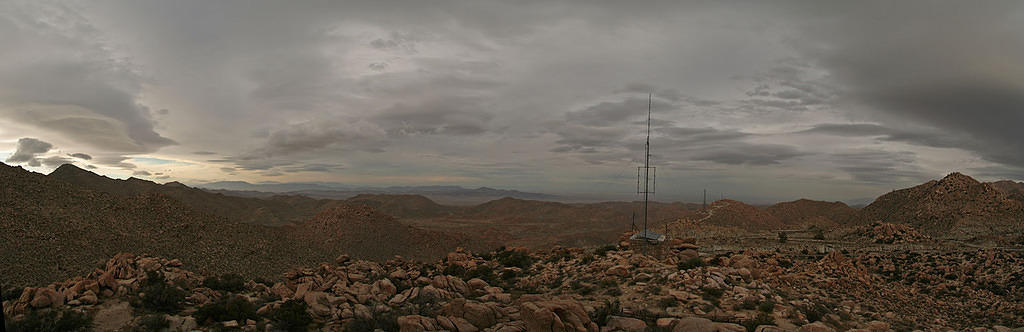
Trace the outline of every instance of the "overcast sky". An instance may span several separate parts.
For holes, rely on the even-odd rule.
[[[1024,1],[749,1],[267,1],[0,1],[0,160],[44,173],[67,161],[106,175],[192,183],[221,180],[270,181],[324,181],[371,185],[445,185],[486,186],[555,193],[588,193],[626,199],[635,188],[636,165],[641,162],[648,93],[653,93],[652,163],[658,167],[658,198],[699,201],[700,190],[758,203],[804,198],[856,201],[960,171],[983,180],[1024,178]]]

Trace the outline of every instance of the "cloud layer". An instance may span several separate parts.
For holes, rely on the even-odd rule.
[[[0,151],[9,154],[5,161],[45,169],[65,162],[86,163],[107,174],[199,182],[229,179],[256,181],[333,181],[370,184],[464,184],[555,192],[581,192],[629,198],[632,171],[643,155],[648,94],[652,94],[652,151],[666,199],[695,199],[702,188],[756,201],[772,201],[806,196],[825,199],[860,199],[957,170],[984,176],[1024,180],[1024,132],[1019,127],[1024,121],[1024,10],[1018,1],[994,1],[981,4],[947,1],[827,3],[816,1],[689,3],[663,0],[636,4],[609,1],[353,1],[331,2],[221,1],[135,1],[128,3],[70,3],[11,1],[0,5]]]

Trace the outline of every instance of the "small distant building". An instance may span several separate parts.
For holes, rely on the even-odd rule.
[[[662,234],[648,230],[644,230],[633,234],[634,235],[630,236],[630,240],[639,242],[641,241],[645,241],[651,244],[658,244],[663,243],[666,239],[666,235]]]

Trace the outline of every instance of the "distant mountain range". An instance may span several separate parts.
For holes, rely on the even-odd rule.
[[[199,188],[228,195],[247,197],[268,197],[276,195],[301,195],[313,198],[334,199],[347,199],[362,194],[381,194],[422,195],[440,203],[462,205],[483,203],[492,200],[506,197],[536,200],[560,200],[564,197],[555,195],[485,187],[469,188],[458,186],[395,186],[383,187],[351,186],[339,183],[319,182],[273,183],[251,183],[243,181],[219,181],[194,185]]]

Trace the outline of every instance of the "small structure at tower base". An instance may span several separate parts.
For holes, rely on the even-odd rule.
[[[629,237],[631,242],[641,242],[645,241],[649,244],[654,244],[656,245],[665,242],[666,238],[664,234],[657,233],[649,230],[644,230],[635,233]]]

